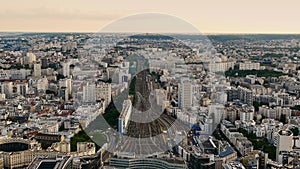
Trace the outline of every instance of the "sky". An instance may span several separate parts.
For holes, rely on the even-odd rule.
[[[102,29],[129,16],[146,13],[160,13],[176,17],[192,25],[202,33],[277,33],[281,34],[288,33],[300,33],[300,9],[299,11],[300,1],[296,0],[287,0],[283,1],[275,0],[251,0],[246,1],[238,0],[151,0],[8,0],[0,0],[0,32],[96,32]]]

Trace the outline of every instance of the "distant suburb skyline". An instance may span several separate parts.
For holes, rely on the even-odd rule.
[[[186,0],[182,1],[176,0],[145,0],[141,1],[135,0],[55,0],[48,1],[34,0],[19,1],[21,0],[0,0],[1,4],[0,13],[0,32],[96,32],[120,18],[141,13],[149,13],[149,12],[166,14],[180,18],[193,25],[202,33],[216,33],[225,34],[240,33],[293,34],[300,34],[300,12],[298,9],[300,5],[300,1],[294,0],[281,1],[273,0],[254,0],[250,1],[230,0],[225,1],[221,0]]]

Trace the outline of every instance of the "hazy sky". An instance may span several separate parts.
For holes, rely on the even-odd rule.
[[[120,18],[130,15],[146,12],[154,12],[163,13],[182,18],[196,27],[202,32],[207,33],[300,33],[300,12],[299,8],[300,4],[300,0],[287,0],[283,1],[273,0],[251,0],[246,1],[238,0],[104,0],[24,0],[0,0],[0,31],[28,31],[32,32],[36,31],[43,32],[96,32],[108,24]]]

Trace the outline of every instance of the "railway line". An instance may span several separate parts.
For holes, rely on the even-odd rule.
[[[150,154],[167,151],[168,147],[168,142],[171,137],[174,137],[175,131],[181,127],[174,127],[176,119],[163,113],[159,112],[155,109],[157,105],[150,105],[156,103],[155,97],[150,96],[150,92],[156,89],[160,89],[160,85],[156,82],[156,78],[151,76],[149,70],[145,70],[137,74],[135,84],[135,98],[133,106],[136,111],[137,112],[133,111],[132,114],[138,113],[140,114],[135,117],[139,119],[130,120],[128,125],[127,130],[126,136],[123,141],[119,151],[124,152],[133,152],[138,155],[146,156]],[[153,120],[154,121],[146,122],[144,120],[153,116],[158,117]],[[166,132],[169,129],[171,129],[170,133]]]

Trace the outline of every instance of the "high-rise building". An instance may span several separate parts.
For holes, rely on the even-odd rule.
[[[111,101],[111,84],[109,83],[97,83],[96,86],[96,99],[104,99],[105,101],[105,107],[107,107]]]
[[[62,72],[63,76],[68,77],[70,74],[70,64],[68,63],[62,63]]]
[[[36,77],[40,77],[41,75],[41,64],[34,64],[34,70],[33,75]]]
[[[254,112],[252,111],[241,111],[239,112],[240,116],[239,114],[240,118],[240,120],[243,121],[252,121],[254,118]]]
[[[259,113],[263,115],[263,116],[268,118],[275,119],[279,120],[281,117],[281,115],[286,115],[284,116],[289,117],[291,114],[291,110],[290,108],[286,108],[285,106],[285,108],[278,106],[274,108],[269,107],[265,105],[264,105],[260,107],[259,108]]]
[[[233,100],[239,99],[238,91],[235,87],[231,87],[233,88],[226,90],[227,96],[227,100],[230,101],[235,101]]]
[[[275,141],[276,147],[276,161],[282,164],[282,160],[281,155],[282,152],[289,152],[293,150],[294,141],[293,139],[293,135],[292,131],[288,130],[279,130],[277,133],[277,134],[274,141]]]
[[[237,110],[235,108],[231,107],[227,107],[226,110],[226,119],[227,119],[231,122],[235,122],[237,118]]]
[[[293,100],[291,96],[287,93],[278,93],[276,94],[279,99],[282,99],[282,105],[280,106],[287,106],[285,107],[290,106],[292,105],[292,100]]]
[[[236,88],[238,89],[238,94],[239,100],[240,100],[244,103],[250,106],[254,105],[253,104],[253,96],[252,91],[246,88],[238,86],[240,87]]]
[[[67,82],[65,82],[66,84],[67,89],[68,87],[68,91],[71,95],[72,91],[72,79],[69,78],[64,80]]]
[[[95,102],[96,100],[95,84],[91,84],[87,83],[83,88],[83,102]]]
[[[178,104],[179,108],[190,108],[192,107],[193,99],[193,86],[189,79],[182,79],[180,85],[179,83],[178,96]]]
[[[42,68],[47,68],[48,66],[48,62],[47,58],[42,58],[41,60],[41,64]]]
[[[61,87],[60,90],[60,95],[62,98],[62,100],[67,101],[69,100],[69,95],[68,91],[66,87]]]
[[[17,83],[14,85],[16,88],[16,93],[19,95],[25,96],[27,94],[28,90],[28,83]]]
[[[59,86],[62,87],[66,87],[68,91],[68,93],[70,93],[71,95],[72,91],[72,79],[68,78],[66,79],[61,79],[59,82]]]
[[[23,63],[31,65],[32,64],[36,62],[36,55],[32,53],[27,53],[25,58],[25,62]]]

